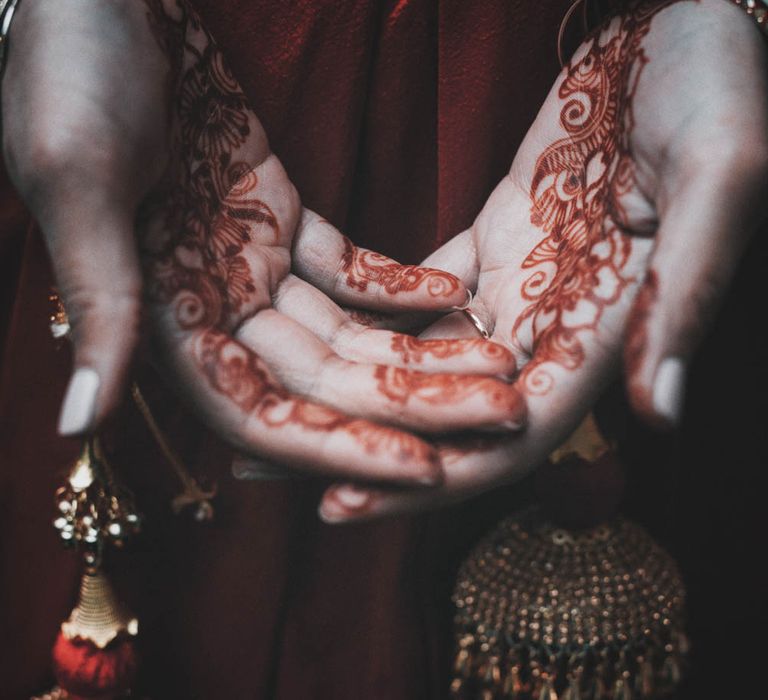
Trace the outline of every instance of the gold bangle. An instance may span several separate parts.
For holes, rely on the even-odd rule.
[[[4,70],[8,49],[8,35],[13,16],[18,4],[19,0],[0,0],[0,76],[2,76]]]
[[[768,36],[768,3],[763,0],[732,0],[733,3],[741,8],[756,21],[757,25],[764,35]]]

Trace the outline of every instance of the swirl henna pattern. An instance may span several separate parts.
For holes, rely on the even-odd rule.
[[[470,353],[478,350],[486,357],[490,359],[506,359],[510,352],[497,343],[491,343],[483,339],[418,339],[413,336],[398,333],[393,335],[391,342],[391,350],[399,355],[403,364],[420,364],[428,356],[440,359],[444,359]]]
[[[483,395],[488,402],[503,407],[516,408],[519,402],[518,395],[503,391],[501,384],[487,377],[477,376],[470,376],[455,378],[439,374],[431,374],[383,365],[376,368],[375,374],[378,384],[379,391],[393,402],[404,404],[414,399],[435,405],[444,405],[460,401],[472,395]]]
[[[452,296],[459,288],[457,279],[438,270],[408,265],[400,265],[384,255],[356,247],[349,239],[345,239],[345,249],[342,259],[342,271],[346,273],[346,279],[348,287],[366,292],[370,283],[379,284],[388,293],[393,295],[402,292],[412,292],[424,287],[431,297]]]
[[[534,270],[521,286],[521,296],[527,305],[513,327],[513,337],[527,324],[534,342],[534,358],[520,374],[528,393],[547,394],[554,381],[544,365],[552,362],[570,370],[582,366],[585,350],[578,336],[580,331],[595,331],[606,308],[616,303],[635,278],[623,272],[633,246],[621,198],[635,183],[629,139],[633,126],[632,102],[642,70],[647,61],[641,45],[655,14],[670,2],[636,7],[617,20],[618,26],[610,40],[595,34],[578,60],[567,68],[557,96],[565,102],[560,113],[560,124],[568,135],[552,143],[537,160],[530,188],[532,202],[531,222],[547,234],[526,257],[521,268]]]
[[[197,356],[214,389],[227,396],[245,412],[257,416],[268,427],[277,428],[293,423],[321,431],[344,430],[366,446],[369,451],[374,451],[384,446],[395,447],[402,459],[417,456],[429,460],[433,459],[424,444],[390,428],[374,425],[365,420],[350,418],[330,408],[291,398],[283,388],[272,382],[263,364],[256,355],[226,336],[212,332],[201,334],[198,343]]]
[[[318,432],[341,431],[355,440],[365,451],[436,464],[437,456],[426,443],[406,433],[348,416],[289,394],[273,377],[264,361],[231,335],[244,320],[271,303],[274,267],[264,269],[264,258],[277,255],[284,275],[288,272],[288,255],[299,212],[287,212],[284,193],[290,185],[263,184],[259,169],[268,153],[260,124],[210,36],[184,0],[145,0],[152,30],[171,63],[170,94],[172,156],[165,183],[146,203],[139,216],[140,240],[149,306],[153,314],[187,337],[186,348],[198,373],[216,393],[249,418],[257,418],[267,429],[291,425]],[[418,272],[399,274],[393,269],[389,272],[393,289],[423,281]]]

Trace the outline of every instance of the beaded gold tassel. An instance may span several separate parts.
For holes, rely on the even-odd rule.
[[[78,601],[67,620],[62,623],[53,651],[53,670],[60,685],[35,700],[116,700],[127,696],[138,666],[134,640],[138,632],[138,620],[118,600],[101,566],[104,552],[108,546],[120,547],[140,530],[141,518],[135,507],[132,494],[120,485],[97,435],[84,438],[82,452],[62,486],[56,492],[56,517],[53,524],[64,544],[81,552],[85,564]],[[131,395],[161,451],[181,483],[183,491],[173,499],[172,508],[177,513],[189,506],[194,506],[196,520],[209,520],[214,516],[210,500],[215,494],[215,488],[207,491],[201,488],[191,476],[165,437],[138,386],[134,381]],[[58,295],[52,294],[51,299],[55,306],[50,322],[51,333],[56,340],[68,339],[70,331],[67,313]]]
[[[103,555],[108,546],[122,547],[127,539],[139,532],[141,519],[135,508],[132,494],[119,485],[97,437],[90,436],[84,440],[83,450],[64,483],[56,492],[57,517],[53,524],[64,544],[81,552],[85,563],[78,601],[67,620],[62,624],[53,649],[53,670],[60,687],[48,694],[71,700],[88,699],[109,700],[122,697],[132,683],[138,664],[134,641],[138,631],[138,621],[117,599],[101,567]]]
[[[481,541],[461,567],[453,599],[456,608],[455,625],[458,648],[450,696],[456,700],[636,700],[655,700],[669,696],[679,681],[688,646],[684,632],[684,589],[675,562],[637,525],[621,518],[588,531],[574,532],[555,527],[543,519],[536,508],[504,520],[491,534]]]

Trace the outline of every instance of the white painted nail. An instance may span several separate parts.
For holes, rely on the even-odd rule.
[[[322,521],[328,524],[336,524],[345,522],[348,518],[345,512],[337,510],[338,506],[334,506],[330,507],[323,503],[318,510],[318,515]]]
[[[95,370],[85,367],[81,367],[74,372],[66,392],[60,416],[58,429],[60,434],[66,436],[78,434],[87,431],[92,425],[96,409],[96,399],[101,379]]]
[[[369,501],[370,495],[366,492],[359,489],[353,486],[341,486],[335,490],[335,498],[343,507],[350,509],[357,509],[363,506]]]
[[[683,402],[686,371],[685,362],[680,358],[666,358],[659,364],[654,381],[652,399],[654,411],[675,426],[680,420]]]

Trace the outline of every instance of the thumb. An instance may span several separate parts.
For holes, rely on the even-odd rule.
[[[51,257],[59,292],[69,317],[74,354],[74,370],[65,394],[59,421],[59,432],[63,435],[76,435],[94,430],[119,401],[124,386],[126,373],[138,336],[141,302],[141,279],[134,239],[132,214],[118,206],[91,206],[81,202],[78,206],[54,206],[41,221]]]
[[[468,229],[452,238],[422,261],[421,266],[438,268],[452,274],[462,281],[467,288],[473,289],[477,287],[479,273],[480,269],[477,251],[474,245],[471,229]]]
[[[634,409],[647,421],[660,427],[673,427],[679,423],[683,409],[685,382],[689,361],[713,318],[733,276],[737,263],[756,224],[755,198],[761,189],[762,177],[737,177],[731,172],[724,178],[723,173],[699,177],[688,182],[676,193],[662,217],[646,278],[635,300],[629,319],[624,350],[624,360],[629,397]]]

